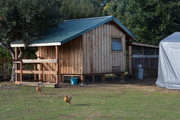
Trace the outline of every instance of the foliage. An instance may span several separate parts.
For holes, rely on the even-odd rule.
[[[113,16],[119,20],[120,20],[122,24],[124,23],[126,18],[123,16],[125,16],[126,8],[126,1],[122,0],[114,0],[106,4],[105,8],[104,6],[104,11],[105,15],[112,15]]]
[[[30,0],[32,1],[24,0],[3,0],[1,1],[0,2],[0,8],[1,6],[0,13],[1,17],[0,22],[0,38],[1,42],[9,42],[14,41],[18,39],[23,39],[28,45],[28,41],[30,37],[35,36],[40,36],[50,27],[48,26],[53,26],[60,22],[60,18],[62,17],[59,10],[60,5],[60,1],[56,0]]]
[[[12,59],[12,58],[9,52],[1,45],[0,46],[0,59],[3,60],[1,59],[8,60]]]
[[[46,34],[49,28],[57,26],[57,24],[63,20],[63,17],[60,11],[61,4],[61,0],[9,0],[1,0],[0,3],[0,41],[2,44],[8,51],[11,55],[12,59],[15,59],[15,53],[13,49],[11,48],[10,43],[17,40],[23,40],[25,45],[25,48],[18,48],[19,52],[18,59],[22,59],[27,49],[30,40],[42,37],[45,33]],[[15,66],[13,63],[11,81],[14,81],[15,77],[14,68],[15,70]]]
[[[92,1],[88,0],[63,0],[61,10],[64,15],[65,17],[66,15],[66,19],[70,19],[85,18],[92,17],[101,16],[101,12],[103,8],[103,7],[100,6],[100,2],[101,4],[102,0],[96,0]]]
[[[151,1],[147,0],[130,0],[124,1],[126,0],[117,1],[119,0],[113,0],[115,1],[111,1],[109,6],[108,13],[113,15],[129,29],[133,31],[131,32],[137,37],[137,41],[144,43],[154,44],[158,44],[160,40],[171,34],[176,31],[179,31],[180,29],[179,25],[180,21],[180,2],[177,0],[155,0]]]
[[[0,61],[0,78],[2,74],[3,78],[3,79],[7,79],[11,73],[10,73],[12,65],[12,62],[2,61]],[[12,58],[9,52],[0,44],[0,60],[11,60]],[[0,79],[2,79],[1,77]]]

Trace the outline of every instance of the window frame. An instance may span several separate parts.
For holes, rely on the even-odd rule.
[[[111,42],[110,47],[110,51],[113,52],[123,52],[124,47],[123,44],[123,39],[122,38],[124,37],[116,36],[111,36],[110,39],[110,44]],[[121,39],[122,49],[123,50],[112,50],[112,41],[113,37],[115,39]]]

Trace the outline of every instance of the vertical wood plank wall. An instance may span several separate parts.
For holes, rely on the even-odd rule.
[[[60,46],[59,47],[59,64],[60,68],[59,69],[61,72],[61,74],[83,74],[83,60],[82,43],[82,36],[80,36]],[[39,53],[41,58],[44,59],[56,59],[56,55],[55,46],[50,46],[46,47],[39,47]],[[56,70],[56,63],[44,63],[43,66],[43,70],[47,70],[54,71]],[[56,75],[50,75],[46,74],[48,75],[43,75],[43,81],[54,82],[56,82]]]
[[[119,30],[115,25],[105,24],[104,24],[100,26],[88,32],[87,32],[80,36],[60,46],[59,47],[59,63],[61,74],[83,74],[104,73],[111,73],[112,71],[112,66],[119,66],[121,67],[121,71],[125,71],[125,65],[126,61],[125,56],[126,45],[125,44],[126,37],[124,33]],[[50,46],[46,47],[42,46],[44,47],[39,47],[39,54],[41,59],[56,59],[56,57],[55,46]],[[122,39],[122,41],[123,51],[111,51],[111,38],[113,38],[114,37],[118,37]],[[43,66],[43,70],[47,70],[54,71],[56,70],[56,64],[54,63],[44,63]],[[54,82],[56,82],[56,76],[54,75],[43,75],[43,81]]]
[[[125,42],[126,38],[125,34],[118,29],[115,25],[104,24],[90,31],[85,33],[82,35],[83,53],[83,60],[84,58],[83,65],[83,74],[102,73],[110,73],[112,68],[112,66],[119,66],[121,67],[121,71],[125,71],[125,65],[126,61],[125,56],[125,49],[126,51],[125,45],[126,47]],[[111,38],[114,38],[112,37],[121,38],[122,40],[123,51],[111,51]]]

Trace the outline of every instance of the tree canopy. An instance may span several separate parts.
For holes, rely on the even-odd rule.
[[[137,41],[139,42],[158,45],[160,40],[171,34],[176,31],[180,31],[180,2],[177,0],[114,0],[109,3],[109,5],[107,11],[109,15],[113,15],[114,16],[123,24],[130,30],[131,30],[133,34],[137,37]]]
[[[26,46],[25,48],[19,48],[19,52],[18,59],[22,59],[24,55],[28,45],[28,41],[32,38],[34,38],[41,37],[50,27],[54,27],[63,20],[63,17],[60,11],[61,4],[61,0],[30,0],[32,1],[26,0],[1,0],[0,3],[0,41],[2,45],[6,48],[11,55],[12,59],[16,58],[15,57],[15,54],[13,49],[11,48],[10,43],[13,41],[20,40],[18,39],[23,40]],[[14,81],[14,68],[12,68],[12,74],[11,81]]]
[[[61,10],[66,19],[76,19],[81,18],[96,17],[104,15],[102,13],[102,12],[104,5],[102,4],[104,0],[63,0]]]
[[[58,0],[30,0],[32,1],[24,0],[1,0],[0,3],[0,42],[5,43],[9,44],[9,43],[18,39],[22,39],[27,45],[28,43],[28,39],[33,36],[35,37],[40,36],[50,27],[48,26],[54,26],[58,24],[62,18],[59,7],[60,9],[61,2]]]

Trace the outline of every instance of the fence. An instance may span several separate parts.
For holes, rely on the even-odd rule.
[[[132,58],[132,62],[133,68],[132,66],[133,72],[132,70],[134,76],[135,74],[135,69],[137,68],[138,64],[142,64],[142,66],[144,70],[144,76],[157,76],[158,68],[158,55],[133,55]]]
[[[18,61],[22,61],[20,60],[0,60],[0,82],[3,81],[9,81],[11,79],[12,69],[13,62]],[[22,77],[22,79],[29,80],[30,80],[35,76],[32,74],[23,74]],[[31,70],[35,69],[33,68],[35,67],[31,64],[25,64],[27,65],[22,65],[22,69]],[[21,78],[18,78],[18,82],[20,79]]]

